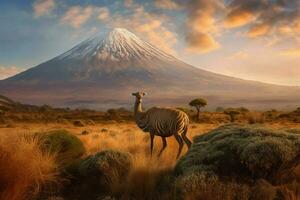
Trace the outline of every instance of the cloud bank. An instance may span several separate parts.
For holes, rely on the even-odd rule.
[[[92,6],[83,7],[79,6],[73,6],[69,8],[61,19],[61,22],[67,24],[68,24],[74,28],[78,28],[83,24],[92,16],[94,9]]]
[[[56,4],[54,0],[38,0],[34,2],[33,7],[34,12],[35,16],[35,17],[39,17],[47,14],[51,14],[49,13],[55,8]]]

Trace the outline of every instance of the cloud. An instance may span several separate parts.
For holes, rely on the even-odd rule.
[[[104,21],[108,20],[108,19],[110,16],[110,12],[108,8],[106,7],[102,7],[98,8],[98,17],[97,17],[100,21]]]
[[[243,10],[238,9],[231,11],[225,19],[224,22],[225,27],[230,28],[239,27],[249,23],[255,19],[256,18],[254,13],[250,12],[246,10]]]
[[[35,16],[38,17],[48,14],[55,8],[56,4],[54,0],[36,0],[33,5],[33,8]]]
[[[192,52],[205,53],[218,49],[220,46],[220,45],[211,35],[199,32],[190,32],[186,37],[186,41],[188,45],[188,50]]]
[[[218,37],[223,33],[230,29],[234,28],[243,27],[242,31],[246,34],[242,34],[253,39],[263,37],[276,37],[278,41],[286,37],[290,37],[299,41],[300,27],[300,0],[234,0],[229,1],[221,0],[188,0],[184,1],[178,0],[169,0],[166,2],[177,3],[186,14],[185,27],[184,31],[187,47],[189,49],[193,49],[194,52],[206,53],[217,49],[222,46],[218,41]],[[164,2],[163,0],[159,1],[155,3],[160,2]]]
[[[4,66],[0,66],[0,80],[10,77],[19,73],[25,70],[25,69],[19,67],[13,66],[8,67]]]
[[[74,7],[70,7],[65,14],[61,19],[61,22],[69,25],[73,27],[74,28],[78,28],[83,24],[92,16],[94,9],[94,7],[90,6],[85,7],[77,6],[72,6]]]
[[[178,4],[172,0],[154,0],[154,5],[159,8],[171,10],[179,9],[180,8],[179,4]]]
[[[218,12],[222,10],[222,2],[218,0],[190,0],[180,4],[186,9],[187,15],[185,24],[186,28],[185,30],[186,40],[188,50],[190,50],[194,52],[205,53],[218,49],[221,45],[217,41],[214,36],[219,32],[219,28],[216,24],[216,16]]]
[[[269,24],[256,24],[258,25],[253,25],[250,29],[247,34],[250,38],[253,38],[267,35],[269,32],[271,28]]]
[[[300,57],[300,48],[289,48],[291,49],[286,49],[280,52],[280,53],[282,56],[293,57]]]
[[[110,22],[109,20],[109,25],[113,27],[121,27],[126,28],[133,32],[150,43],[158,47],[164,51],[171,54],[176,54],[173,47],[177,42],[177,35],[172,31],[170,29],[167,25],[169,20],[163,15],[154,14],[146,11],[143,6],[136,6],[135,8],[131,8],[130,14],[125,16],[116,14],[112,16]]]
[[[300,33],[298,24],[300,19],[300,0],[279,0],[275,1],[267,0],[253,0],[249,1],[241,0],[233,0],[227,7],[228,13],[224,20],[224,23],[227,28],[232,28],[250,25],[246,35],[252,38],[262,37],[270,35],[295,36],[294,32],[295,33]]]

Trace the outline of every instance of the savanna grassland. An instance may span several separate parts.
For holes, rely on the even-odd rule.
[[[189,114],[191,121],[188,134],[189,139],[195,138],[195,144],[190,152],[185,156],[187,149],[185,145],[180,161],[176,160],[178,144],[173,137],[167,139],[168,146],[160,158],[156,157],[162,145],[160,137],[155,137],[154,156],[150,156],[150,141],[149,134],[141,131],[134,122],[132,113],[123,109],[111,109],[106,112],[87,110],[56,109],[45,106],[28,110],[6,111],[0,114],[0,199],[7,200],[42,199],[61,200],[92,199],[213,199],[300,199],[300,189],[300,139],[298,130],[300,120],[299,110],[284,112],[273,110],[264,112],[250,111],[239,108],[237,113],[232,116],[225,111],[213,112],[202,112],[199,119],[195,119],[195,113],[190,110],[184,110]],[[237,144],[237,138],[244,137],[242,133],[235,133],[241,130],[250,139],[245,139],[249,144],[238,138],[245,147]],[[265,138],[270,138],[264,142],[256,136],[267,133]],[[255,161],[260,152],[261,156],[259,162]],[[246,150],[242,154],[237,153]]]

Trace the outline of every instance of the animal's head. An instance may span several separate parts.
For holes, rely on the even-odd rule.
[[[135,96],[138,100],[139,98],[139,100],[142,99],[143,96],[147,95],[147,93],[143,92],[136,92],[131,94],[133,95],[131,96]]]

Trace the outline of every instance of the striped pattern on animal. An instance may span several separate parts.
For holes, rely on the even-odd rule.
[[[162,108],[154,107],[149,109],[144,113],[141,106],[142,98],[146,93],[142,92],[136,92],[131,94],[136,97],[136,100],[134,108],[134,114],[136,122],[139,128],[140,128],[145,132],[149,132],[151,141],[150,148],[151,154],[152,156],[153,146],[154,135],[162,137],[163,146],[158,155],[159,157],[167,146],[166,137],[174,136],[177,141],[179,145],[178,153],[177,154],[177,158],[180,156],[184,143],[185,142],[189,149],[192,143],[191,142],[186,135],[188,130],[189,120],[188,116],[183,112],[179,110],[170,108]]]

